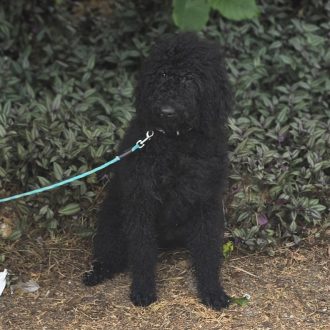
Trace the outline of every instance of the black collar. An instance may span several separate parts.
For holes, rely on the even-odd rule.
[[[163,133],[161,134],[166,135],[172,137],[184,135],[188,133],[194,129],[191,126],[190,128],[178,130],[172,132],[172,131],[170,132],[160,128],[158,128],[154,129],[158,132]]]

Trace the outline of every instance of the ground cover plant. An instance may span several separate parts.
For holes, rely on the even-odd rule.
[[[115,154],[117,144],[134,112],[132,105],[132,93],[135,73],[156,37],[176,29],[171,20],[171,4],[160,1],[146,2],[115,1],[53,2],[39,0],[6,2],[0,8],[0,195],[4,196],[38,187],[92,168],[111,158]],[[330,142],[329,77],[330,55],[329,39],[330,27],[330,6],[323,0],[294,7],[287,1],[278,0],[271,2],[259,2],[260,15],[256,20],[238,22],[230,21],[213,12],[202,34],[223,44],[226,52],[226,63],[235,93],[235,109],[229,124],[230,132],[230,178],[225,206],[230,237],[247,245],[252,249],[271,246],[278,239],[284,239],[291,244],[298,244],[301,239],[329,223],[330,167]],[[112,184],[106,172],[58,190],[10,204],[1,205],[1,237],[15,240],[32,227],[43,228],[53,234],[68,228],[82,235],[90,235],[93,231],[94,218],[105,184]],[[3,216],[7,212],[14,216]]]

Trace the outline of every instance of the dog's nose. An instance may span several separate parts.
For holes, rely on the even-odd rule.
[[[176,115],[176,114],[175,110],[171,107],[170,106],[166,106],[161,108],[161,116],[170,117],[172,117]]]

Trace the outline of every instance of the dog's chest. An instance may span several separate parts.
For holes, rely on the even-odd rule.
[[[175,182],[179,175],[184,174],[185,165],[185,161],[187,157],[191,150],[188,146],[181,141],[177,140],[169,140],[164,138],[151,146],[150,150],[148,150],[148,154],[153,158],[153,165],[160,184],[167,185]]]
[[[172,146],[168,149],[164,148],[158,150],[157,156],[153,159],[153,171],[152,171],[154,186],[153,185],[154,195],[160,202],[156,223],[157,231],[159,236],[162,240],[169,241],[175,240],[181,234],[181,225],[186,221],[185,217],[179,215],[175,211],[178,207],[178,194],[182,189],[181,185],[185,182],[185,176],[188,174],[187,169],[189,166],[189,156],[184,148],[180,148],[177,144],[176,148]]]
[[[170,192],[173,187],[179,183],[180,176],[184,175],[184,168],[182,159],[182,155],[171,153],[168,154],[164,154],[159,158],[155,162],[154,172],[155,176],[155,182],[157,186],[156,188],[158,191],[166,194]]]

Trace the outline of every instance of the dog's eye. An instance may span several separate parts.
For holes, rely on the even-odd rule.
[[[161,76],[163,79],[167,78],[167,73],[165,72],[161,72]]]

